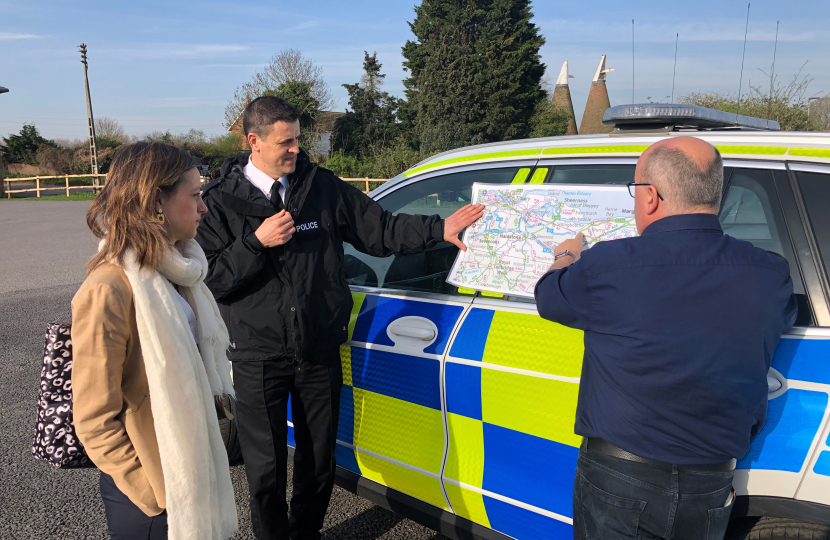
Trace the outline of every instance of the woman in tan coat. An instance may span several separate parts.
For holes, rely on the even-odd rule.
[[[87,266],[89,275],[73,299],[73,410],[75,429],[89,456],[101,471],[100,487],[110,535],[115,539],[164,539],[225,540],[237,530],[236,509],[225,448],[222,442],[214,399],[224,393],[233,394],[229,365],[225,353],[229,338],[215,303],[203,280],[208,271],[205,256],[194,239],[204,207],[196,159],[188,152],[163,143],[137,143],[122,148],[114,157],[105,187],[92,204],[87,215],[88,226],[100,240],[99,252]]]

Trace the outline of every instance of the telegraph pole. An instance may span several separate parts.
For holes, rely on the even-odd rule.
[[[2,152],[0,152],[0,197],[5,196],[4,189],[4,183],[3,170],[4,168]],[[9,91],[6,87],[0,86],[0,94],[5,93]]]
[[[86,46],[83,42],[79,47],[81,54],[81,61],[84,67],[84,72],[86,96],[86,100],[88,115],[88,128],[90,148],[91,158],[91,174],[98,175],[97,150],[95,132],[91,101],[88,78],[88,73],[87,50]],[[99,188],[99,177],[93,175],[93,188]],[[97,193],[96,189],[93,190]]]

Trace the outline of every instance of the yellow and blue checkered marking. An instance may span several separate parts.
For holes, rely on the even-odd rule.
[[[447,510],[439,477],[444,457],[444,429],[440,385],[440,360],[398,353],[388,349],[364,348],[358,344],[395,347],[385,331],[391,322],[402,317],[415,316],[430,319],[438,329],[437,339],[423,350],[425,354],[442,355],[463,308],[458,306],[373,295],[353,294],[354,303],[349,328],[350,344],[341,347],[344,386],[342,390],[336,456],[339,465],[363,476]]]
[[[820,475],[825,476],[830,476],[830,450],[826,450],[821,452],[813,468],[813,472]],[[825,441],[825,446],[830,447],[830,436],[829,434],[826,443]]]
[[[772,366],[786,378],[830,385],[830,340],[822,339],[786,339],[781,339],[773,357]]]
[[[393,298],[374,295],[365,295],[350,338],[353,342],[361,342],[389,346],[394,346],[394,342],[388,336],[386,330],[390,323],[400,318],[408,316],[416,316],[425,318],[433,322],[438,330],[438,334],[434,342],[425,348],[423,352],[428,354],[443,355],[456,322],[464,310],[460,306],[398,298]]]
[[[439,477],[442,460],[446,457],[443,486],[455,514],[522,540],[571,538],[571,496],[580,439],[573,431],[583,350],[583,333],[544,320],[533,314],[507,312],[475,307],[468,312],[449,351],[444,375],[446,410],[441,410],[439,361],[384,350],[345,345],[342,349],[344,376],[337,454],[338,464],[368,478],[446,509]],[[767,422],[738,468],[799,472],[802,468],[828,407],[828,392],[792,388],[769,403]],[[440,331],[435,343],[424,352],[438,356],[447,351],[450,335],[463,310],[460,306],[356,294],[349,330],[351,342],[393,347],[385,331],[392,320],[411,315],[429,318]],[[830,340],[804,339],[782,339],[772,365],[788,379],[830,385]],[[812,473],[830,476],[830,451],[824,450],[812,468]],[[444,447],[442,418],[445,416],[450,445]]]
[[[358,388],[441,411],[440,386],[440,363],[436,360],[377,350],[352,347],[350,363],[352,387]]]
[[[338,440],[354,448],[339,443],[336,453],[338,465],[373,480],[447,510],[438,476],[444,453],[444,433],[440,398],[438,361],[348,346],[343,346],[341,354],[344,370],[349,372],[350,385],[344,385],[342,390]],[[413,361],[404,371],[394,370],[406,360]],[[406,376],[412,376],[408,386]]]
[[[492,528],[517,539],[526,540],[569,540],[573,538],[573,530],[571,525],[523,508],[502,501],[497,499],[484,496],[485,503]]]
[[[454,511],[463,517],[521,539],[570,537],[572,528],[566,523],[486,495],[490,492],[567,518],[572,516],[571,500],[574,472],[581,438],[572,433],[579,386],[568,380],[579,377],[583,353],[583,333],[547,322],[533,315],[471,308],[451,347],[445,371],[446,399],[450,443],[444,481]],[[738,468],[800,472],[817,433],[821,430],[829,396],[826,392],[791,389],[769,403],[767,422]],[[830,341],[782,339],[772,365],[789,379],[830,384]],[[813,468],[815,474],[830,475],[830,451],[823,451]],[[528,375],[517,370],[526,370],[563,379]],[[468,363],[453,363],[453,357]]]
[[[572,517],[572,491],[580,438],[573,434],[579,377],[583,350],[582,333],[544,320],[535,315],[473,308],[466,316],[450,351],[450,357],[482,364],[447,362],[445,369],[446,402],[450,443],[445,471],[445,488],[455,512],[465,518],[523,540],[527,539],[570,538],[573,530],[566,519]],[[562,516],[558,520],[487,495],[492,493]],[[532,371],[543,376],[529,375],[512,369]],[[559,380],[543,375],[551,375],[568,380]],[[467,489],[459,483],[479,490]]]
[[[753,442],[748,453],[737,464],[737,469],[760,469],[799,472],[808,456],[810,448],[821,425],[828,402],[828,394],[797,389],[790,389],[782,395],[769,401],[766,419],[763,427]]]
[[[737,464],[737,469],[757,469],[796,472],[801,471],[817,433],[821,430],[825,413],[828,406],[828,392],[791,388],[779,396],[769,401],[765,423],[761,430],[752,443],[749,451]],[[802,338],[782,338],[773,356],[772,366],[788,379],[830,385],[830,340]],[[812,472],[830,476],[830,456],[825,467],[821,454]]]
[[[450,351],[451,357],[488,363],[547,374],[579,378],[584,350],[583,332],[547,321],[536,315],[472,308],[466,317]],[[554,346],[557,354],[551,354]]]

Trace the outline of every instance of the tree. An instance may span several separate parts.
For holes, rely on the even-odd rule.
[[[123,127],[117,120],[109,117],[99,117],[94,120],[96,138],[103,137],[124,143],[128,142],[128,138]]]
[[[39,148],[44,147],[55,147],[57,146],[53,141],[42,138],[34,124],[24,124],[21,129],[18,135],[11,135],[7,138],[3,138],[5,146],[3,153],[4,160],[7,164],[18,163],[33,165],[37,165],[37,153]]]
[[[371,56],[364,50],[364,71],[359,84],[343,84],[349,95],[349,110],[335,122],[332,137],[334,151],[342,150],[346,155],[367,156],[378,150],[400,142],[399,137],[400,127],[397,121],[397,113],[400,101],[386,92],[380,91],[385,75],[380,72],[382,65],[378,61],[376,52]]]
[[[213,179],[219,176],[222,164],[227,159],[240,153],[242,147],[242,135],[235,133],[225,133],[227,134],[213,137],[204,143],[198,148],[193,148],[193,153],[200,157],[203,164],[209,165],[210,175]]]
[[[287,49],[273,56],[265,67],[260,72],[256,73],[252,80],[238,87],[225,109],[225,120],[228,127],[232,125],[250,101],[270,91],[274,92],[282,85],[288,83],[309,83],[310,92],[317,104],[318,110],[329,110],[333,107],[334,101],[329,88],[323,78],[323,69],[311,60],[303,57],[301,53],[294,49]]]
[[[513,139],[527,136],[530,131],[530,121],[538,103],[545,95],[540,83],[546,67],[540,61],[539,49],[545,41],[533,23],[529,0],[425,0],[415,8],[416,16],[410,27],[416,39],[403,46],[404,66],[412,75],[404,81],[408,101],[402,120],[414,129],[422,152],[444,150],[463,145]]]
[[[568,129],[568,123],[570,118],[568,112],[550,102],[547,98],[538,103],[536,110],[531,120],[531,130],[529,134],[530,137],[541,137],[565,135]]]
[[[274,90],[267,90],[262,94],[279,97],[285,100],[300,112],[300,126],[301,130],[300,141],[300,146],[307,151],[315,149],[320,138],[315,125],[317,116],[319,112],[319,103],[314,96],[312,83],[297,81],[290,81],[281,84]]]
[[[68,174],[71,170],[72,151],[57,146],[41,145],[36,153],[36,160],[37,164],[41,169],[45,169],[49,171],[53,171],[58,174]]]
[[[783,131],[812,131],[820,128],[811,116],[809,110],[808,88],[813,79],[807,74],[802,76],[801,69],[788,84],[784,85],[778,82],[777,77],[772,78],[770,86],[772,90],[750,83],[749,95],[739,98],[733,94],[723,94],[694,92],[678,99],[678,103],[696,105],[732,113],[778,121]]]
[[[818,98],[813,98],[809,100],[809,115],[818,130],[825,131],[830,131],[830,95]]]

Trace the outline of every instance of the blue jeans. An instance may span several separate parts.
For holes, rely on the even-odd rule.
[[[733,505],[725,506],[732,490],[732,472],[690,471],[673,465],[670,470],[618,458],[585,449],[583,445],[578,458],[573,499],[574,539],[579,540],[638,540],[642,539],[701,540],[723,540]]]

